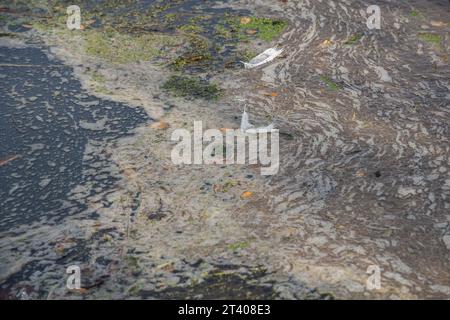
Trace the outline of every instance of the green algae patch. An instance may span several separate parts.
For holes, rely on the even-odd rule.
[[[232,36],[241,41],[248,41],[253,35],[262,40],[267,41],[271,41],[281,35],[287,26],[287,22],[282,20],[263,17],[237,17],[233,16],[227,18],[225,21],[226,24],[219,24],[216,27],[216,32],[222,36],[228,38]]]
[[[424,14],[421,11],[417,10],[413,10],[409,12],[409,16],[413,18],[419,19],[420,20],[424,20],[425,18]]]
[[[419,16],[422,14],[417,10],[412,10],[409,14],[410,16],[415,17]]]
[[[344,42],[344,44],[349,45],[353,45],[359,42],[359,41],[363,36],[363,34],[362,33],[359,33],[352,35],[348,40]]]
[[[198,34],[203,32],[204,31],[202,27],[198,25],[192,24],[187,24],[189,25],[184,25],[179,27],[178,29],[181,31],[188,33]]]
[[[256,36],[262,40],[267,41],[271,41],[275,38],[279,36],[283,32],[287,25],[287,22],[281,20],[277,20],[268,18],[249,17],[247,20],[241,19],[239,25],[241,30],[247,34],[256,31]],[[248,21],[250,18],[250,21],[246,23],[241,23]]]
[[[184,4],[180,1],[172,1],[168,4],[159,1],[151,2],[140,5],[134,1],[119,2],[115,1],[82,6],[82,30],[68,31],[66,26],[67,16],[65,5],[58,0],[52,6],[48,16],[33,20],[34,27],[43,33],[55,34],[61,38],[80,37],[84,42],[87,55],[100,58],[115,64],[125,64],[140,61],[155,60],[169,66],[174,71],[186,71],[193,74],[240,67],[238,61],[252,56],[241,57],[237,51],[241,43],[256,40],[272,41],[284,31],[288,23],[280,18],[248,16],[245,10],[218,10],[194,4]],[[172,50],[170,43],[173,39],[179,50]]]
[[[340,90],[341,88],[339,85],[327,77],[325,76],[321,76],[320,78],[327,86],[330,90],[335,91]]]
[[[419,35],[418,33],[418,38],[423,41],[436,45],[440,45],[441,39],[440,35],[431,33],[420,33]]]
[[[204,67],[213,59],[212,55],[210,51],[210,46],[207,39],[199,35],[187,34],[185,37],[189,43],[189,49],[185,52],[173,60],[170,65],[173,69],[177,71],[181,71],[188,67]]]
[[[185,76],[173,75],[163,84],[162,88],[171,92],[177,96],[187,97],[200,98],[208,100],[215,100],[219,98],[221,91],[215,84],[211,84],[198,78]]]
[[[221,24],[217,24],[214,28],[215,28],[215,32],[216,36],[221,37],[227,39],[232,39],[233,37],[233,31],[225,25]]]
[[[240,61],[248,61],[252,59],[253,58],[259,54],[253,50],[246,48],[241,50],[239,50],[237,55]]]
[[[106,81],[105,77],[101,74],[97,72],[93,72],[91,75],[91,79],[96,82],[101,84],[106,82]]]
[[[108,95],[113,94],[113,92],[112,92],[106,88],[105,83],[106,83],[106,79],[103,75],[99,73],[94,71],[95,72],[90,73],[90,77],[93,82],[95,83],[94,86],[94,91],[98,93]]]
[[[228,247],[229,250],[234,251],[245,249],[249,247],[251,243],[249,242],[251,241],[246,241],[244,242],[240,242],[229,244]]]
[[[85,36],[86,44],[86,54],[98,57],[114,63],[123,64],[147,60],[157,57],[163,54],[163,48],[167,46],[174,46],[180,43],[179,39],[172,36],[157,34],[153,34],[131,35],[114,32],[87,31]]]
[[[204,299],[209,299],[232,300],[236,299],[241,300],[275,299],[279,298],[279,294],[270,283],[263,285],[257,285],[258,281],[266,275],[265,271],[262,272],[250,270],[244,274],[233,270],[223,270],[217,269],[207,273],[200,281],[191,280],[191,284],[186,286],[177,286],[157,291],[143,290],[139,291],[139,296],[145,299],[149,298],[164,299],[194,299],[200,297]]]
[[[178,14],[176,13],[169,13],[164,16],[164,21],[167,23],[171,23],[175,22],[178,16]]]
[[[211,19],[211,17],[207,15],[202,15],[204,16],[198,15],[200,16],[194,16],[189,19],[187,24],[182,25],[178,27],[178,31],[179,30],[186,33],[195,34],[201,34],[206,32],[205,28],[207,25],[208,19]]]
[[[266,278],[269,274],[264,266],[256,266],[252,267],[236,265],[217,265],[215,269],[202,274],[201,278],[192,278],[187,285],[179,285],[159,290],[145,290],[145,288],[135,294],[145,299],[151,298],[155,299],[196,299],[243,300],[250,300],[267,299],[272,300],[281,298],[280,293],[274,286],[274,282]],[[327,293],[323,294],[316,289],[302,284],[296,297],[303,299],[318,300],[327,300],[334,299],[334,295]]]
[[[194,67],[192,66],[200,67],[206,64],[207,62],[208,61],[212,59],[212,57],[211,53],[205,51],[201,52],[192,51],[184,54],[178,57],[172,61],[170,65],[173,69],[177,71],[181,71],[185,69],[187,67]]]

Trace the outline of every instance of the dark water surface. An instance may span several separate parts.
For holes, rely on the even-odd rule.
[[[78,81],[73,78],[71,68],[63,66],[59,61],[49,59],[40,48],[12,48],[0,47],[0,95],[2,101],[0,111],[0,158],[17,155],[16,159],[0,167],[0,232],[5,231],[21,224],[27,224],[41,220],[55,220],[78,212],[87,206],[81,201],[68,200],[67,195],[70,190],[80,184],[89,185],[91,195],[111,187],[116,180],[108,159],[108,154],[102,153],[83,158],[88,141],[95,144],[102,144],[126,135],[134,128],[148,121],[148,117],[143,110],[128,107],[116,102],[101,100],[84,92]],[[81,174],[84,167],[89,174]]]

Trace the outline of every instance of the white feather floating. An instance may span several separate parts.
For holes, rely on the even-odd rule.
[[[247,113],[244,108],[241,120],[241,131],[243,132],[247,132],[245,131],[251,128],[254,127],[253,125],[249,123],[249,117]]]
[[[262,65],[271,61],[281,54],[283,51],[283,49],[270,48],[253,58],[248,62],[243,62],[241,61],[244,65],[246,69],[250,69]]]

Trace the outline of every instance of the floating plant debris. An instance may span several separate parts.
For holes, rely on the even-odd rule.
[[[216,84],[210,84],[203,80],[199,78],[186,76],[173,75],[163,84],[162,88],[170,91],[176,95],[184,97],[188,97],[201,98],[209,100],[214,100],[219,98],[221,91]]]

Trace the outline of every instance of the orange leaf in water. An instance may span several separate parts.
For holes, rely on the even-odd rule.
[[[242,199],[246,199],[252,196],[253,194],[254,193],[250,191],[246,191],[242,193],[241,196]]]
[[[275,97],[279,96],[278,95],[278,93],[276,92],[269,92],[271,93],[267,92],[263,92],[262,94],[266,96]]]
[[[157,122],[156,122],[150,125],[152,126],[149,126],[153,129],[161,130],[165,130],[165,129],[169,128],[170,125],[167,122],[161,121]]]

